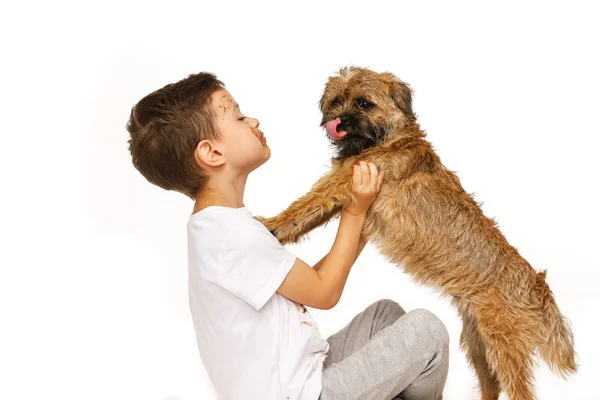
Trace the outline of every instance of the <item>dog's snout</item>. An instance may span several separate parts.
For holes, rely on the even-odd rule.
[[[340,116],[340,121],[341,121],[339,125],[340,128],[346,128],[348,125],[348,117],[346,116]]]

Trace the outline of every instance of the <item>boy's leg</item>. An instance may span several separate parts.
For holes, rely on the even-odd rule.
[[[381,299],[368,306],[366,309],[359,313],[342,329],[327,338],[330,345],[329,351],[324,363],[324,369],[333,364],[338,363],[352,354],[364,346],[375,334],[391,325],[407,312],[396,302],[390,299]]]
[[[327,339],[330,344],[329,352],[324,364],[322,384],[323,389],[319,400],[388,400],[402,392],[406,400],[421,399],[441,400],[448,368],[448,333],[440,320],[430,312],[419,309],[407,313],[394,301],[384,299],[373,304],[357,315],[347,326]]]

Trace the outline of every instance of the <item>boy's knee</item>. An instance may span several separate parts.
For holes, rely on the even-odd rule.
[[[397,309],[403,313],[404,315],[405,311],[396,301],[389,299],[385,298],[379,300],[372,304],[373,306],[377,306],[377,305],[390,308],[393,309]]]
[[[415,318],[419,321],[418,325],[422,335],[427,338],[436,349],[447,351],[449,343],[449,334],[443,322],[433,313],[425,309],[415,309],[410,311],[407,315],[411,314],[411,317]]]

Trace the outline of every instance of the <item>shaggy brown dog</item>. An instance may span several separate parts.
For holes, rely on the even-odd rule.
[[[352,166],[359,160],[371,160],[385,175],[384,183],[368,214],[363,233],[376,247],[394,263],[400,265],[419,282],[439,287],[452,298],[463,321],[460,345],[477,374],[483,399],[498,399],[500,391],[505,391],[512,400],[534,399],[532,379],[533,356],[536,351],[554,371],[562,376],[576,371],[573,337],[568,321],[561,315],[545,279],[546,271],[536,272],[530,265],[504,237],[493,220],[485,217],[470,193],[466,193],[455,174],[443,166],[421,129],[412,110],[411,89],[391,73],[378,73],[358,67],[345,67],[328,80],[319,106],[323,114],[322,123],[337,150],[331,171],[317,182],[309,192],[272,219],[258,218],[283,243],[298,242],[303,235],[339,215],[343,206],[354,199],[351,193]]]

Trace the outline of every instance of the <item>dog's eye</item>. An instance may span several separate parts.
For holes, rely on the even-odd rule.
[[[356,102],[358,106],[362,109],[367,110],[373,107],[374,105],[365,99],[361,98],[358,98]]]
[[[340,106],[342,103],[340,98],[338,97],[337,97],[331,102],[331,106],[334,107]]]

